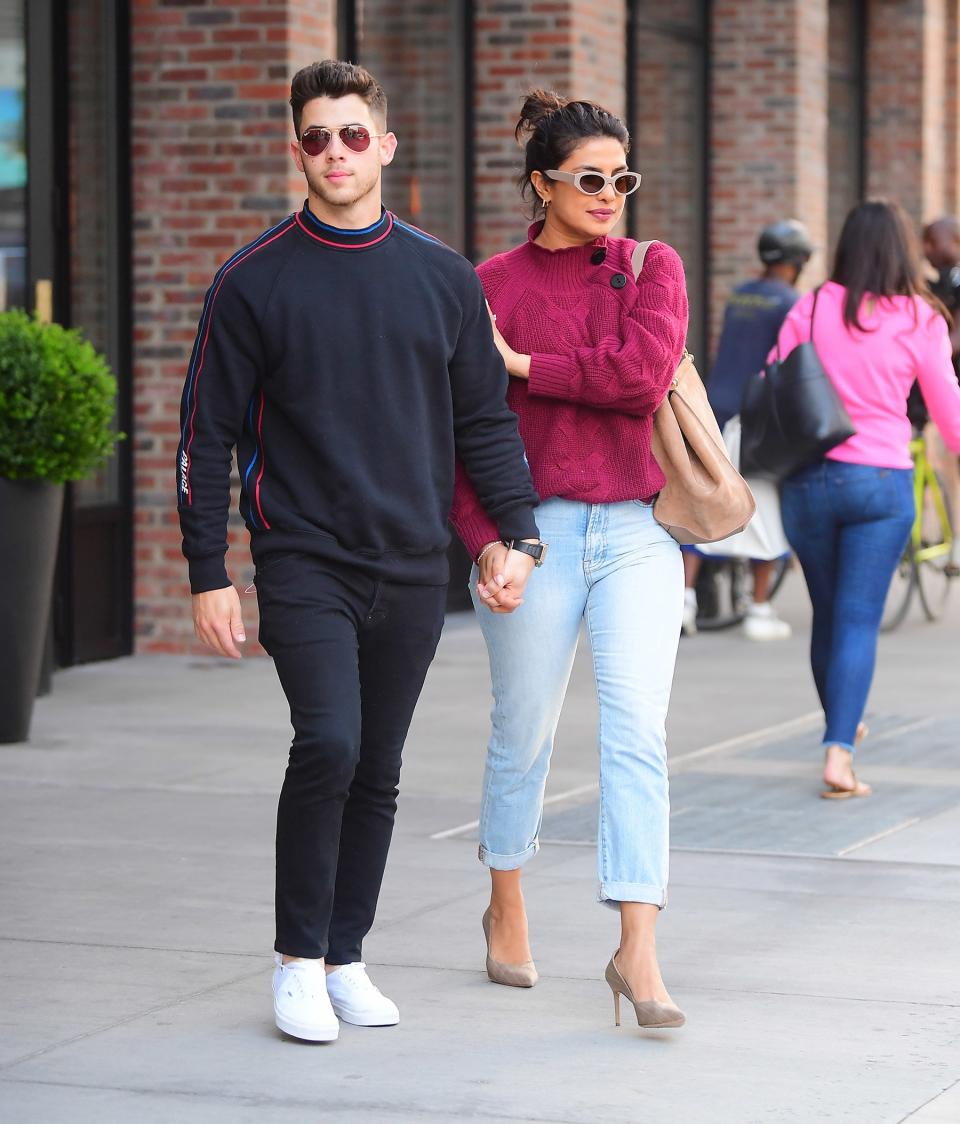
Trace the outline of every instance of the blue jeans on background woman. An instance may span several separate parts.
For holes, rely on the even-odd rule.
[[[665,726],[680,631],[683,597],[682,561],[678,545],[654,519],[651,505],[638,501],[598,504],[551,498],[536,510],[541,536],[550,544],[549,562],[529,582],[522,607],[512,615],[493,615],[478,605],[478,616],[489,652],[494,702],[480,817],[480,859],[488,868],[515,871],[536,853],[550,756],[583,622],[589,634],[599,702],[600,807],[598,829],[599,899],[616,908],[621,900],[666,906],[668,873],[669,805]],[[470,581],[476,605],[476,567]]]
[[[863,715],[875,667],[877,643],[885,600],[894,572],[908,540],[915,515],[912,470],[883,468],[824,459],[786,479],[782,485],[781,510],[785,533],[802,566],[813,608],[811,659],[813,675],[826,720],[823,746],[838,745],[854,753],[858,726]]]

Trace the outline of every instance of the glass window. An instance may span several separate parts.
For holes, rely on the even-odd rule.
[[[69,141],[69,317],[71,325],[81,330],[98,351],[105,353],[118,377],[118,322],[120,303],[117,281],[117,230],[116,151],[113,66],[115,61],[109,49],[112,5],[106,0],[72,0],[67,11],[67,37],[69,68],[68,135]],[[119,459],[114,455],[99,472],[74,486],[74,502],[78,507],[114,503],[119,499]]]
[[[846,213],[862,198],[864,170],[864,135],[863,112],[864,78],[863,52],[864,46],[864,0],[829,0],[828,173],[828,268]]]
[[[26,257],[27,230],[26,201],[27,167],[25,136],[25,49],[24,6],[21,0],[1,0],[0,5],[0,310],[15,307],[28,308]]]
[[[633,0],[631,11],[629,118],[633,147],[630,164],[643,175],[643,183],[634,197],[630,219],[630,235],[640,240],[660,239],[675,247],[685,264],[690,310],[688,345],[705,371],[706,309],[706,43],[707,5],[701,0]]]
[[[399,144],[395,160],[384,172],[384,203],[400,217],[424,229],[461,252],[465,251],[464,206],[464,116],[466,88],[464,74],[464,6],[460,4],[437,4],[430,0],[409,0],[401,5],[394,0],[355,0],[352,31],[356,41],[357,60],[376,76],[388,94],[389,128],[397,134]]]

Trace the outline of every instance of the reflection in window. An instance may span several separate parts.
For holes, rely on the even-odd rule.
[[[384,201],[400,218],[426,230],[462,253],[465,248],[463,162],[464,104],[465,100],[463,4],[438,4],[430,0],[409,0],[401,5],[392,0],[356,0],[354,12],[357,61],[371,71],[388,94],[389,129],[397,134],[399,144],[395,160],[384,172]]]
[[[13,307],[27,307],[26,256],[26,201],[27,166],[25,144],[25,48],[22,0],[1,0],[0,5],[0,310]]]
[[[68,7],[69,115],[69,222],[70,252],[69,301],[71,326],[80,329],[98,351],[104,352],[115,369],[118,355],[117,332],[119,301],[115,288],[117,218],[111,121],[113,117],[109,42],[110,6],[106,0],[73,0]],[[98,471],[75,487],[74,498],[77,506],[90,506],[118,502],[119,462],[115,455]]]
[[[706,311],[705,208],[706,174],[706,92],[705,88],[707,4],[700,0],[633,0],[631,11],[632,37],[631,52],[632,85],[628,126],[632,136],[631,166],[643,174],[643,181],[632,206],[630,235],[640,240],[661,239],[678,250],[685,267],[690,308],[689,346],[705,369]]]

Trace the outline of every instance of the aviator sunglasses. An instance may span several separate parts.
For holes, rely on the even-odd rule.
[[[570,183],[579,191],[588,195],[599,195],[608,183],[612,185],[616,193],[622,196],[630,195],[639,187],[641,180],[641,173],[629,171],[617,173],[613,176],[606,176],[598,172],[582,171],[573,173],[555,170],[546,170],[543,174],[552,180]]]
[[[369,147],[372,138],[384,136],[386,134],[371,134],[367,128],[361,125],[351,124],[332,130],[321,127],[310,127],[301,134],[300,143],[302,150],[310,157],[319,156],[328,146],[334,133],[338,135],[344,146],[351,151],[357,153],[365,152]]]

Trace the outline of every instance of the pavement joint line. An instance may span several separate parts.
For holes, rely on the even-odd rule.
[[[318,1106],[315,1099],[276,1097],[260,1093],[244,1095],[165,1087],[161,1089],[136,1085],[129,1086],[101,1083],[90,1084],[76,1081],[59,1081],[48,1079],[11,1077],[0,1079],[1,1084],[121,1093],[137,1096],[181,1098],[200,1102],[216,1100],[258,1108],[269,1106],[287,1108],[308,1108],[316,1110]],[[350,1116],[374,1113],[380,1118],[384,1119],[399,1115],[402,1119],[410,1120],[411,1109],[378,1102],[343,1101],[335,1103],[325,1098],[322,1107],[324,1112],[342,1112]],[[496,1121],[502,1124],[515,1124],[520,1121],[536,1124],[583,1124],[582,1119],[563,1117],[525,1116],[509,1115],[493,1112],[484,1112],[482,1116],[471,1113],[469,1119],[476,1121]],[[426,1105],[417,1105],[413,1110],[417,1119],[436,1118],[448,1121],[451,1115],[450,1108],[436,1109]],[[343,1050],[342,1039],[338,1049]]]
[[[225,952],[213,949],[197,949],[188,947],[139,945],[133,944],[117,944],[106,942],[45,938],[31,938],[13,937],[0,934],[0,943],[18,943],[30,945],[38,944],[69,947],[102,949],[114,951],[152,952],[214,956],[221,959],[233,957],[240,958],[262,958],[270,954],[251,952]]]
[[[837,857],[841,858],[863,847],[886,838],[898,832],[923,821],[921,817],[915,816],[882,831],[876,833],[837,852]]]
[[[800,716],[744,734],[733,737],[672,758],[668,758],[668,767],[671,773],[687,762],[731,750],[748,748],[757,743],[762,743],[767,737],[800,732],[823,718],[821,711],[812,711]],[[599,791],[599,782],[592,782],[546,798],[543,802],[543,807],[565,801],[587,793]],[[442,840],[464,834],[479,827],[479,819],[429,835],[430,840]]]
[[[881,730],[875,735],[870,735],[864,745],[871,745],[899,736],[930,725],[936,720],[934,716],[928,716],[909,721],[898,727]]]
[[[256,973],[246,972],[239,976],[208,987],[202,988],[168,1002],[164,1002],[131,1014],[110,1024],[74,1035],[4,1063],[0,1064],[0,1074],[20,1065],[60,1049],[105,1033],[150,1015],[179,1006],[185,1003],[260,975],[263,969],[259,967]]]
[[[936,1106],[936,1102],[949,1093],[960,1086],[960,1079],[953,1082],[934,1096],[903,1117],[897,1124],[905,1124],[905,1122],[916,1117],[927,1108],[931,1106]]]

